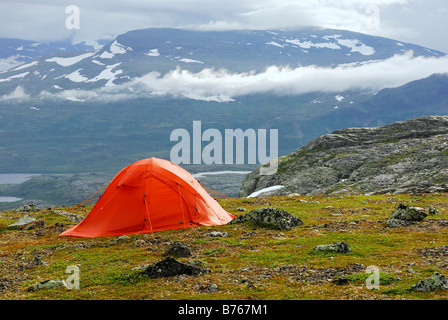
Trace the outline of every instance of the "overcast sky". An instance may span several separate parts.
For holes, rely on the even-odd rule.
[[[317,26],[355,31],[392,38],[404,42],[409,42],[435,49],[448,52],[448,43],[446,33],[448,29],[448,0],[362,0],[358,1],[346,0],[129,0],[0,0],[0,37],[27,39],[37,41],[48,41],[71,39],[75,42],[110,39],[129,30],[152,27],[181,27],[203,29],[276,29],[297,28],[301,26]],[[74,11],[65,12],[69,5],[75,5],[79,10],[79,30],[74,23]]]

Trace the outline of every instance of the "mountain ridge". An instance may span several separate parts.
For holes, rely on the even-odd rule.
[[[222,69],[238,73],[262,72],[269,66],[287,67],[312,66],[333,67],[346,64],[357,64],[386,59],[413,50],[414,56],[435,57],[445,56],[445,53],[416,45],[395,40],[342,30],[313,28],[307,28],[293,31],[265,30],[202,31],[182,29],[158,28],[149,28],[129,31],[120,35],[97,50],[84,52],[53,53],[0,73],[0,94],[6,94],[21,85],[25,91],[36,94],[40,93],[44,90],[51,93],[56,93],[62,90],[87,90],[112,87],[129,82],[152,72],[157,72],[162,75],[177,68],[194,72],[209,68],[216,70]]]
[[[448,191],[448,116],[428,116],[398,122],[381,127],[359,128],[350,128],[333,131],[332,133],[321,136],[294,152],[278,159],[279,163],[277,174],[269,176],[261,176],[259,168],[250,173],[243,182],[239,195],[243,197],[251,195],[253,192],[276,186],[275,190],[264,195],[283,195],[296,193],[305,195],[346,193],[361,194],[387,193],[444,192]]]

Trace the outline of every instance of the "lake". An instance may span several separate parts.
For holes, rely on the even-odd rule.
[[[0,174],[0,184],[19,184],[24,182],[28,180],[32,177],[34,176],[38,176],[41,174],[22,174],[18,173],[20,174]]]
[[[14,202],[22,200],[22,198],[12,197],[1,197],[0,195],[0,202]]]

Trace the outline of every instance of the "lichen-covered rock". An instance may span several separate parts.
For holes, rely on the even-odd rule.
[[[436,290],[448,290],[448,282],[446,278],[442,275],[436,272],[431,276],[430,277],[423,280],[412,286],[412,289],[417,291],[430,292]]]
[[[260,209],[255,209],[243,215],[238,216],[232,220],[231,224],[237,223],[241,223],[248,222],[265,227],[269,228],[278,229],[283,229],[288,230],[292,228],[303,224],[302,220],[301,220],[285,210],[273,208],[258,208]]]
[[[338,253],[347,253],[351,252],[350,246],[345,242],[339,242],[335,243],[326,245],[319,245],[314,248],[315,251],[332,251]]]
[[[422,221],[427,215],[423,209],[419,207],[413,207],[402,204],[400,204],[394,211],[391,216],[390,219],[396,219],[406,221]]]
[[[15,209],[15,212],[33,212],[38,211],[40,210],[36,204],[32,203],[30,203]]]
[[[57,287],[66,287],[67,289],[67,285],[65,281],[63,280],[46,280],[36,284],[29,288],[30,291],[34,291],[42,289],[49,289]]]
[[[9,225],[8,226],[9,229],[18,229],[24,227],[37,221],[37,219],[29,215],[26,215],[22,217],[15,222]]]

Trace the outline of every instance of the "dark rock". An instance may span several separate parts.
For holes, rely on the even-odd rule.
[[[418,291],[426,292],[430,292],[436,290],[448,290],[448,282],[446,278],[442,275],[438,273],[434,273],[431,277],[428,278],[423,280],[412,286],[412,289]]]
[[[229,235],[225,232],[214,231],[210,232],[204,235],[207,237],[226,237]]]
[[[279,229],[284,229],[288,230],[292,228],[303,224],[303,222],[298,218],[286,211],[281,209],[271,208],[258,208],[260,209],[255,209],[243,215],[239,216],[232,220],[231,224],[238,223],[251,222],[258,225],[270,228]]]
[[[187,257],[192,256],[192,252],[190,248],[187,246],[183,244],[176,242],[169,248],[165,254],[168,255],[170,255],[176,257]]]
[[[351,252],[350,246],[345,242],[338,242],[336,243],[335,243],[327,245],[320,245],[315,247],[314,250],[317,251],[331,251],[339,253],[347,253]]]
[[[334,280],[333,281],[334,284],[339,285],[345,285],[349,283],[350,281],[351,280],[345,277],[340,277]]]
[[[39,220],[35,222],[27,225],[24,228],[24,230],[29,230],[37,228],[41,228],[45,226],[45,221],[41,220]]]
[[[142,273],[151,278],[167,277],[184,274],[196,276],[207,271],[207,270],[190,265],[179,262],[171,257],[167,257],[166,259],[155,263],[150,266]]]

